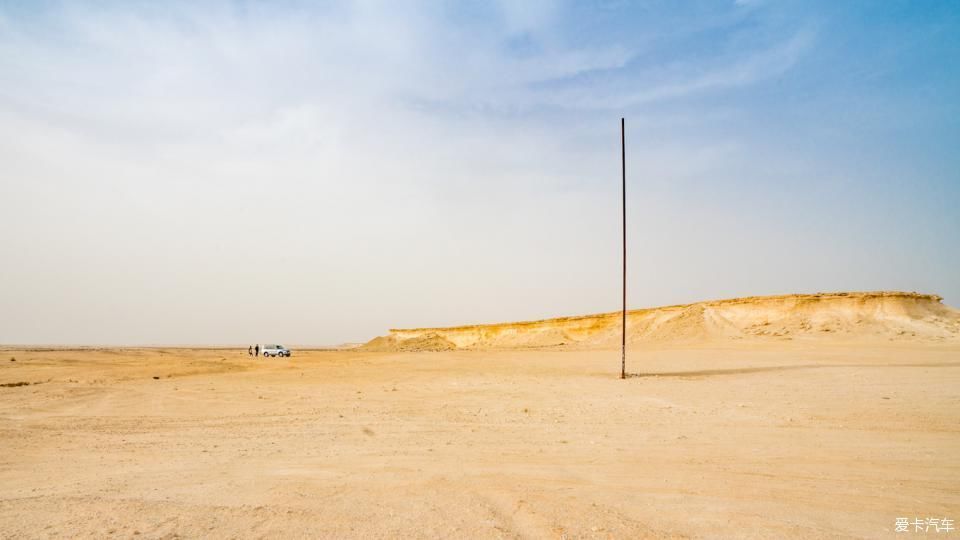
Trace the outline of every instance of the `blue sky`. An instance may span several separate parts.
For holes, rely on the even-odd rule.
[[[627,2],[208,2],[0,2],[0,246],[11,262],[0,266],[0,304],[18,308],[0,312],[0,343],[242,343],[273,340],[316,345],[366,339],[393,327],[500,321],[615,310],[619,301],[619,117],[627,117],[630,261],[629,302],[637,307],[746,295],[843,290],[898,289],[937,293],[960,306],[960,152],[960,10],[954,2]]]

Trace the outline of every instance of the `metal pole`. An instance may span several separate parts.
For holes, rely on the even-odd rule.
[[[622,246],[623,250],[622,257],[622,335],[621,362],[621,380],[626,378],[625,364],[626,330],[626,273],[627,269],[626,232],[626,202],[625,195],[626,185],[625,162],[625,120],[621,117],[621,147],[622,169]]]

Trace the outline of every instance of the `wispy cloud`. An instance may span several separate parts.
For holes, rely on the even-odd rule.
[[[618,73],[611,73],[605,78],[562,85],[561,89],[548,86],[544,93],[557,105],[571,108],[582,107],[596,109],[618,109],[748,86],[773,79],[789,71],[815,43],[816,31],[805,27],[786,40],[750,50],[738,50],[731,53],[717,53],[715,58],[708,57],[694,62],[681,60],[672,65],[650,69],[641,65],[627,65]]]
[[[627,113],[632,136],[646,143],[631,151],[631,172],[643,179],[644,197],[632,201],[653,229],[667,222],[670,213],[722,218],[716,200],[755,215],[755,199],[780,193],[771,179],[789,178],[792,186],[807,186],[836,164],[789,158],[794,141],[747,114],[754,102],[736,97],[814,65],[825,33],[801,10],[780,13],[776,4],[746,10],[731,3],[706,5],[607,3],[601,11],[577,2],[502,2],[493,3],[339,2],[316,4],[237,2],[191,3],[80,2],[0,6],[0,184],[6,210],[0,214],[0,246],[19,263],[0,266],[0,305],[38,306],[0,314],[0,340],[45,341],[45,327],[68,328],[55,336],[64,341],[111,340],[100,319],[123,341],[244,341],[264,327],[278,340],[325,342],[368,337],[391,325],[422,325],[607,310],[605,276],[616,269],[604,239],[616,232],[616,118]],[[694,249],[675,250],[670,243],[725,245],[717,226],[691,220],[674,225],[656,248],[690,269],[702,263]],[[688,283],[661,275],[657,291],[635,287],[645,303],[698,299],[676,296]],[[250,296],[269,294],[279,309],[269,315],[244,309]],[[755,157],[757,145],[781,150],[777,163]],[[750,272],[733,266],[715,279],[735,282]],[[811,130],[819,124],[797,111],[791,119]],[[846,124],[828,133],[871,136]],[[282,261],[268,266],[258,260],[267,248]],[[66,296],[85,309],[60,309]],[[717,96],[730,96],[729,107],[710,103]],[[951,116],[931,108],[930,121]]]

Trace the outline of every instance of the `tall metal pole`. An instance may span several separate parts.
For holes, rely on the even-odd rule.
[[[622,331],[621,364],[621,380],[626,378],[625,364],[626,328],[626,273],[627,269],[626,232],[626,200],[625,195],[626,185],[625,162],[625,120],[621,117],[621,147],[622,169],[622,247],[623,251],[622,256]]]

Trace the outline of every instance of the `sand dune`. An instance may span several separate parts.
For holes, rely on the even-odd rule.
[[[729,340],[780,340],[807,339],[841,341],[940,341],[960,339],[960,311],[942,304],[942,298],[935,295],[901,292],[839,292],[738,298],[628,311],[627,328],[628,342],[710,342]],[[469,349],[567,348],[600,349],[619,346],[621,313],[615,312],[535,321],[436,328],[391,329],[389,335],[373,339],[364,346],[367,350],[414,351]]]

